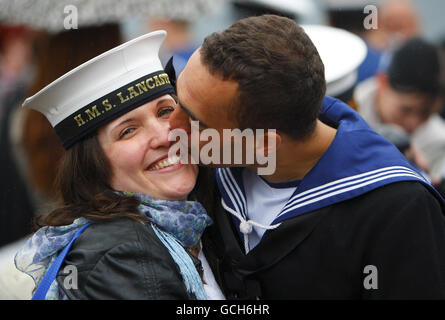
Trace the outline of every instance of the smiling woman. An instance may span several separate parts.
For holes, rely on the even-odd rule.
[[[17,254],[15,260],[17,268],[33,277],[37,287],[33,299],[193,299],[224,298],[209,267],[200,248],[200,239],[206,227],[213,223],[200,202],[187,200],[192,191],[196,191],[198,169],[196,165],[181,163],[178,157],[167,157],[171,143],[168,139],[170,115],[176,107],[173,88],[157,57],[159,48],[166,35],[162,30],[140,37],[111,50],[85,63],[61,77],[24,102],[24,106],[38,110],[48,118],[67,151],[59,169],[57,184],[61,200],[60,206],[49,214],[39,217],[36,224],[40,228]],[[155,86],[136,92],[134,85],[155,78]],[[135,92],[123,100],[118,95],[122,92]],[[65,270],[75,270],[75,276],[71,273],[66,274]],[[89,80],[94,73],[94,83]]]

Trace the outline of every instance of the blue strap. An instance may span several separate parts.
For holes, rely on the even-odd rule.
[[[51,285],[55,279],[63,262],[71,247],[74,242],[84,230],[93,223],[90,222],[80,228],[68,244],[61,252],[58,256],[55,261],[50,267],[41,281],[32,298],[32,300],[45,300],[46,295]]]

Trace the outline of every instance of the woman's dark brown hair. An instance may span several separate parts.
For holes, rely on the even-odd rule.
[[[45,225],[56,226],[71,224],[76,218],[83,217],[91,221],[96,222],[114,219],[118,217],[129,217],[144,222],[142,216],[138,214],[137,207],[139,203],[135,198],[122,196],[115,192],[111,187],[109,183],[111,175],[111,167],[100,145],[96,133],[72,146],[62,157],[55,184],[61,203],[58,208],[47,214],[38,216],[35,221],[36,229]]]

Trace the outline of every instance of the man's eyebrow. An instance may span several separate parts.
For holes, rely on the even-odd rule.
[[[195,121],[199,121],[199,124],[205,127],[208,127],[205,123],[200,120],[186,107],[179,101],[178,102],[178,103],[180,107],[191,119]]]

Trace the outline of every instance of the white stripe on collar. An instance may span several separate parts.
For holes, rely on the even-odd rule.
[[[224,189],[233,205],[234,209],[238,212],[243,212],[239,209],[242,208],[240,199],[239,198],[231,182],[227,177],[224,171],[224,169],[217,169],[222,184]]]
[[[401,166],[394,166],[390,167],[387,167],[367,172],[347,177],[330,182],[314,188],[310,189],[291,197],[286,205],[283,209],[284,210],[288,207],[294,204],[297,200],[302,201],[310,197],[318,195],[336,189],[348,186],[355,183],[359,183],[367,179],[371,179],[375,177],[384,175],[389,173],[393,171],[396,172],[405,172],[413,174],[420,179],[424,181],[424,179],[414,171],[409,168]]]
[[[247,211],[247,202],[244,195],[243,191],[240,188],[233,175],[231,170],[229,168],[225,168],[225,171],[226,173],[229,177],[232,183],[235,187],[242,201],[243,208],[243,212],[246,213]]]
[[[245,219],[246,215],[247,207],[246,200],[243,193],[240,189],[229,168],[223,168],[218,171],[221,173],[220,177],[225,189],[231,200],[234,205],[236,205],[236,211],[242,214]],[[233,196],[237,201],[236,203],[233,201]],[[229,185],[230,189],[226,186]]]
[[[396,168],[395,166],[381,169],[350,177],[341,179],[325,184],[325,185],[308,190],[291,198],[282,211],[277,217],[279,217],[291,211],[296,209],[324,199],[354,190],[388,179],[399,177],[414,177],[424,182],[426,181],[414,171],[408,168],[402,167],[396,167],[402,169],[396,170],[390,170],[390,168]],[[355,179],[366,175],[369,177],[338,185],[327,189],[325,188],[340,182]],[[376,174],[368,175],[373,172],[382,172]],[[321,189],[324,189],[318,192],[314,192]]]

